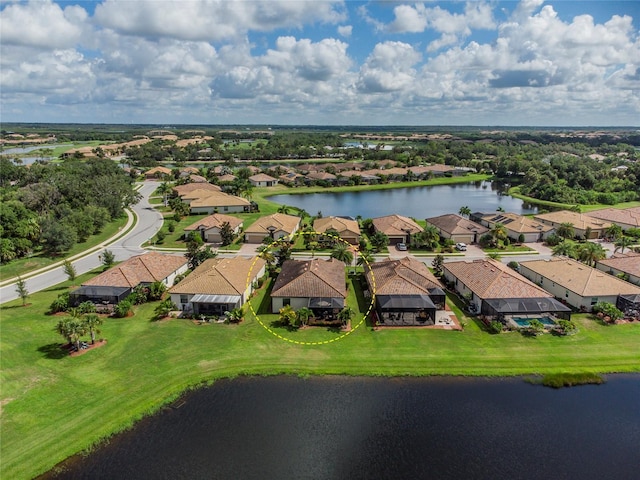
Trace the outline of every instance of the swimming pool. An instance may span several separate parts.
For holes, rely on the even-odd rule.
[[[512,319],[518,326],[523,327],[529,327],[529,322],[534,318],[513,317]],[[545,326],[554,326],[556,323],[549,317],[540,317],[535,319],[541,322]]]

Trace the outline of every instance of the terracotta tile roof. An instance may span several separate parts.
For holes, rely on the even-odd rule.
[[[390,236],[407,235],[405,230],[409,230],[411,234],[422,232],[423,228],[410,218],[395,214],[387,216],[372,219],[375,230]]]
[[[160,166],[151,169],[145,172],[145,175],[154,175],[157,173],[165,174],[166,175],[170,175],[172,171],[168,168]]]
[[[523,216],[509,212],[494,213],[482,214],[482,219],[491,225],[495,225],[497,223],[502,223],[506,229],[513,232],[526,234],[527,233],[545,233],[550,231],[554,228],[532,218]]]
[[[250,201],[244,198],[227,194],[222,192],[208,191],[203,196],[199,196],[190,202],[190,207],[208,207],[231,206],[246,206],[250,205]],[[195,195],[200,191],[196,190],[189,195]],[[186,198],[186,196],[182,198]]]
[[[606,273],[569,258],[563,257],[555,257],[548,260],[537,260],[521,262],[521,268],[526,268],[563,287],[581,296],[603,296],[640,293],[640,288]]]
[[[482,299],[511,298],[541,298],[554,297],[550,293],[527,279],[500,262],[490,259],[480,259],[475,261],[445,262],[444,269],[448,271],[478,296]]]
[[[151,252],[146,254],[135,256],[93,278],[84,283],[82,285],[97,286],[130,287],[132,288],[137,286],[141,283],[152,283],[156,281],[162,281],[174,272],[187,264],[187,260],[183,255],[179,256],[159,253],[155,252]]]
[[[604,229],[610,226],[611,223],[579,213],[566,210],[535,215],[534,218],[541,221],[555,223],[555,224],[570,223],[576,228],[583,230],[590,228],[595,230]]]
[[[189,177],[192,183],[196,183],[201,184],[208,183],[207,179],[201,175],[191,174]]]
[[[404,257],[395,261],[390,259],[380,262],[371,263],[371,269],[365,269],[367,280],[371,290],[377,295],[402,295],[429,294],[429,290],[435,288],[443,288],[442,284],[431,272],[424,263],[412,257]]]
[[[177,193],[178,196],[182,197],[196,190],[221,191],[221,189],[219,186],[208,183],[190,183],[188,184],[173,186],[173,190]]]
[[[224,222],[228,222],[231,228],[234,230],[243,223],[242,219],[228,215],[220,214],[212,214],[192,224],[184,229],[186,231],[190,231],[197,230],[201,227],[207,230],[216,227],[220,228]]]
[[[288,260],[283,264],[281,272],[278,276],[272,290],[271,297],[319,298],[347,298],[345,271],[345,263],[332,258],[328,260],[319,259],[307,260]]]
[[[473,233],[484,234],[490,230],[486,227],[455,214],[448,214],[425,219],[427,223],[436,227],[442,231],[451,234],[466,234]]]
[[[337,176],[327,172],[310,172],[310,173],[306,175],[306,178],[314,180],[322,180],[331,181],[336,180]]]
[[[280,213],[276,213],[271,215],[265,216],[258,219],[250,226],[245,229],[245,233],[252,234],[263,234],[266,236],[270,234],[269,227],[275,228],[275,231],[282,231],[290,234],[294,233],[297,229],[300,221],[300,217]]]
[[[242,295],[248,287],[249,283],[254,281],[266,263],[262,258],[256,257],[247,258],[238,256],[231,258],[214,258],[206,260],[184,279],[170,289],[168,293],[181,294]]]
[[[277,180],[277,179],[269,175],[262,173],[258,173],[260,174],[253,175],[249,177],[249,180],[257,182],[271,181],[272,182]]]
[[[221,175],[218,177],[218,181],[223,182],[230,182],[234,181],[237,177],[235,175],[229,174],[223,174],[225,175]]]
[[[626,273],[640,277],[640,253],[629,252],[624,254],[615,254],[610,258],[598,261],[598,264],[619,270]]]
[[[630,225],[636,227],[640,227],[640,207],[634,207],[632,208],[624,209],[608,208],[585,213],[587,216],[607,221],[613,223]]]
[[[360,229],[357,221],[340,217],[330,216],[316,219],[313,224],[313,229],[317,232],[322,233],[332,229],[336,230],[340,236],[347,235],[360,235]]]

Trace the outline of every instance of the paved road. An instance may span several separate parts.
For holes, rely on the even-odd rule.
[[[137,218],[136,226],[126,235],[108,246],[76,260],[71,262],[79,275],[99,267],[101,263],[99,256],[106,248],[114,253],[117,261],[121,261],[144,252],[140,245],[155,235],[162,225],[162,216],[152,208],[148,201],[149,197],[157,187],[159,182],[143,182],[140,192],[143,196],[139,203],[131,207]],[[67,276],[61,266],[29,278],[25,280],[28,291],[32,294],[67,280]],[[18,298],[15,283],[0,287],[0,304]]]

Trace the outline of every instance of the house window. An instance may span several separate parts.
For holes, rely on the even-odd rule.
[[[283,307],[285,306],[289,306],[291,303],[291,299],[289,298],[284,298],[283,301]]]
[[[592,297],[591,299],[591,303],[590,303],[592,306],[596,304],[597,302],[598,304],[598,297]]]
[[[568,290],[565,290],[565,297],[567,298],[569,297],[569,293]]]
[[[185,304],[188,303],[188,295],[180,295],[180,302],[181,304]]]
[[[226,206],[224,206],[223,209],[224,212],[228,212],[229,210],[230,209]]]
[[[543,285],[543,279],[541,276],[540,281],[540,285]]]

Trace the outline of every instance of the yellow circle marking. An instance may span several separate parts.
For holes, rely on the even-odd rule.
[[[255,311],[251,302],[247,302],[249,309],[261,326],[270,333],[280,340],[299,345],[320,345],[329,344],[345,338],[359,328],[364,322],[367,317],[371,312],[375,303],[375,290],[376,292],[375,278],[369,262],[363,257],[365,264],[371,275],[372,283],[371,302],[365,314],[355,327],[338,336],[328,340],[310,342],[297,340],[286,337],[275,331],[263,322]],[[340,241],[353,248],[357,254],[359,248],[350,244],[338,236],[332,235],[328,235],[318,232],[312,231],[310,232],[296,232],[294,238],[303,234],[310,234],[330,236]],[[250,267],[247,277],[246,289],[251,284],[251,274],[256,262],[268,249],[265,250],[256,256]],[[280,240],[276,240],[267,246],[270,248],[278,244]]]

